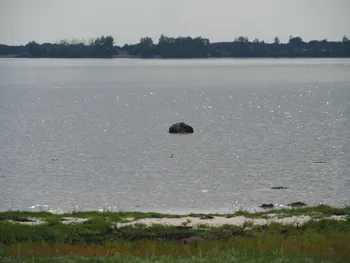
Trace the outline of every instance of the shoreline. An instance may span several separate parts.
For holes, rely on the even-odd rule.
[[[9,54],[11,55],[0,55],[0,59],[16,59],[20,58],[25,59],[74,59],[81,60],[90,59],[95,60],[93,59],[100,60],[123,60],[121,59],[128,60],[223,60],[227,59],[232,60],[247,60],[251,59],[266,60],[270,60],[289,59],[293,60],[304,59],[316,59],[314,60],[323,59],[350,59],[350,57],[327,56],[323,57],[314,57],[310,56],[292,57],[287,56],[277,57],[237,57],[202,57],[194,58],[196,57],[191,58],[191,57],[186,58],[168,57],[145,57],[133,56],[99,57],[33,57],[21,55],[15,55]]]
[[[46,218],[55,217],[58,222],[65,224],[85,223],[92,218],[101,216],[109,218],[109,216],[118,217],[118,221],[114,225],[118,227],[133,226],[139,224],[149,227],[154,224],[158,224],[170,226],[185,226],[196,227],[203,224],[212,227],[217,227],[227,225],[241,226],[247,223],[254,225],[265,225],[275,223],[286,225],[291,225],[304,224],[310,221],[316,220],[330,220],[343,221],[350,220],[350,206],[336,207],[321,204],[317,206],[290,207],[275,209],[260,209],[259,211],[251,212],[242,210],[229,213],[195,213],[191,212],[187,213],[168,213],[152,211],[123,211],[115,212],[107,210],[95,211],[77,211],[57,213],[50,211],[26,211],[14,210],[0,212],[0,221],[13,223],[17,223],[23,225],[43,225],[47,223]]]
[[[143,207],[138,205],[133,208],[129,207],[125,208],[122,206],[110,206],[94,208],[81,208],[78,206],[74,206],[67,208],[52,207],[48,205],[40,204],[24,207],[4,208],[0,209],[0,213],[9,212],[30,212],[34,213],[43,212],[48,212],[54,215],[59,215],[80,212],[94,212],[101,213],[105,212],[116,213],[130,213],[134,212],[143,213],[152,213],[174,215],[180,215],[184,216],[192,214],[229,215],[242,212],[251,214],[258,213],[265,213],[269,211],[275,212],[295,209],[312,209],[324,206],[336,209],[340,209],[350,206],[346,202],[343,204],[330,204],[321,202],[319,203],[307,204],[300,202],[291,202],[294,203],[299,203],[303,205],[294,207],[286,203],[283,204],[279,203],[264,203],[260,205],[252,204],[247,206],[239,205],[238,204],[230,207],[208,208],[184,207],[172,207],[168,208],[162,207]],[[269,207],[263,208],[264,205],[273,205],[273,207]]]

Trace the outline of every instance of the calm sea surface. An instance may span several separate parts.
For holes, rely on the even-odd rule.
[[[0,210],[15,209],[47,209],[55,211],[110,209],[108,210],[127,210],[185,212],[210,211],[229,212],[239,208],[253,210],[263,203],[273,203],[279,206],[295,201],[301,201],[311,205],[322,203],[339,206],[350,203],[350,59],[323,59],[173,60],[136,60],[0,59]],[[191,135],[172,135],[167,133],[169,126],[178,121],[184,121],[194,127],[195,133]],[[271,190],[275,186],[286,186],[287,190]]]

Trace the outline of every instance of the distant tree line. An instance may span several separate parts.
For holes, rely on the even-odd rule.
[[[314,40],[306,42],[300,37],[296,37],[290,36],[288,43],[281,43],[277,36],[272,43],[266,43],[256,38],[251,41],[247,37],[241,36],[235,39],[231,42],[224,42],[210,43],[209,39],[200,37],[180,37],[174,38],[161,35],[156,45],[150,37],[142,37],[138,44],[126,44],[123,46],[115,46],[113,36],[102,36],[95,39],[91,39],[87,42],[83,40],[62,40],[56,43],[46,43],[40,44],[34,41],[30,42],[24,46],[14,46],[0,45],[0,55],[7,55],[14,54],[20,57],[73,58],[101,58],[124,57],[159,58],[212,58],[235,57],[239,58],[258,57],[350,57],[350,39],[345,35],[341,41]]]

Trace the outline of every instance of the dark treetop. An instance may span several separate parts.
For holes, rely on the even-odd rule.
[[[148,37],[141,38],[139,43],[121,46],[114,45],[114,40],[112,36],[102,36],[96,39],[92,39],[87,42],[83,40],[62,40],[56,43],[46,43],[40,44],[34,41],[30,42],[24,46],[14,46],[0,45],[0,56],[28,57],[69,58],[101,58],[124,57],[159,58],[211,58],[234,57],[244,58],[247,57],[350,57],[350,39],[345,35],[341,41],[313,40],[305,43],[301,37],[290,37],[288,43],[281,43],[277,36],[272,43],[266,43],[257,39],[251,41],[246,37],[242,36],[237,38],[231,42],[224,42],[210,43],[209,39],[198,37],[194,38],[190,37],[180,37],[174,38],[161,35],[157,44],[154,44],[152,38]]]

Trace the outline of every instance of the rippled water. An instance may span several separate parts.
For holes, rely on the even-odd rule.
[[[293,201],[301,201],[311,204],[325,202],[331,205],[350,204],[350,129],[349,125],[350,107],[350,59],[244,60],[96,60],[0,59],[0,210],[13,209],[51,209],[56,211],[76,209],[146,210],[161,211],[215,211],[228,212],[238,208],[253,209],[262,203],[286,204]],[[183,120],[193,126],[195,131],[194,135],[173,135],[166,133],[170,125]],[[287,190],[270,190],[274,186],[287,186]]]

